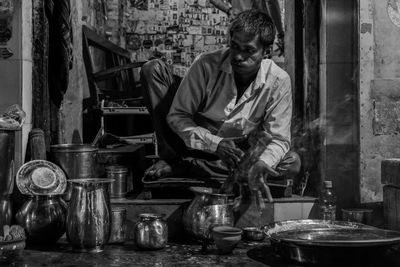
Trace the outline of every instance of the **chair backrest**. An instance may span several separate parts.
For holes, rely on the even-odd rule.
[[[140,86],[139,71],[144,62],[132,62],[129,51],[120,47],[98,34],[87,26],[83,25],[82,30],[83,56],[89,87],[90,97],[83,100],[83,108],[99,107],[100,101],[104,99],[121,99],[132,98],[141,96]]]

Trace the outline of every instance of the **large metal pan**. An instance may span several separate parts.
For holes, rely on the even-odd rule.
[[[275,252],[283,258],[303,263],[320,264],[344,264],[366,262],[371,259],[384,255],[387,248],[396,244],[400,244],[400,232],[389,231],[357,223],[338,221],[300,220],[279,222],[269,225],[265,229],[266,235],[270,238],[271,244]]]

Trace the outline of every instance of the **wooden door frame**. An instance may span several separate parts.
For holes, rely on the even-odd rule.
[[[293,100],[292,139],[292,149],[300,155],[302,162],[302,168],[301,172],[298,176],[298,182],[307,176],[309,177],[307,194],[312,195],[317,195],[319,186],[321,179],[321,142],[319,125],[318,121],[320,117],[319,84],[319,38],[320,0],[285,0],[285,69],[291,77]]]

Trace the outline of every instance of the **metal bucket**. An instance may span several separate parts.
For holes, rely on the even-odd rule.
[[[97,155],[98,149],[90,144],[60,144],[56,145],[52,145],[51,148],[52,161],[56,164],[60,166],[63,171],[65,172],[67,179],[90,178],[97,177]],[[67,189],[64,195],[64,199],[70,200],[71,196],[71,185],[68,183]]]

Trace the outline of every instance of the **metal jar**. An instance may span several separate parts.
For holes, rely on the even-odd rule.
[[[86,178],[97,177],[97,157],[98,149],[90,144],[59,144],[57,145],[52,145],[51,148],[52,161],[59,166],[65,172],[67,179],[73,179]],[[66,191],[64,195],[64,199],[70,200],[71,196],[71,184],[68,184]]]
[[[44,244],[51,244],[57,242],[61,236],[65,233],[66,227],[67,205],[63,200],[61,195],[32,195],[23,205],[17,213],[16,216],[17,223],[24,228],[27,235],[27,241],[31,243]]]
[[[195,197],[184,212],[183,217],[183,223],[186,232],[194,238],[200,240],[211,240],[211,228],[215,226],[233,226],[234,224],[233,208],[232,204],[228,203],[228,199],[229,195],[216,193],[217,189],[202,187],[191,187],[190,190],[195,193]]]
[[[110,190],[110,197],[113,198],[123,198],[126,196],[127,190],[127,178],[128,168],[125,167],[120,165],[113,165],[105,167],[105,169],[107,178],[112,179],[115,181],[111,183]]]
[[[67,228],[66,232],[68,241],[76,251],[99,252],[103,250],[104,246],[109,240],[111,228],[111,211],[109,193],[109,185],[113,180],[109,179],[95,178],[88,178],[84,179],[72,179],[68,181],[72,186],[72,192],[67,215]]]
[[[135,236],[135,242],[138,247],[144,249],[160,249],[165,247],[168,241],[168,227],[166,222],[161,218],[164,216],[160,215],[151,213],[144,213],[139,215],[140,220],[135,226],[134,232]]]
[[[112,222],[110,238],[108,243],[124,243],[126,238],[126,223],[127,209],[122,207],[113,207],[112,210]]]

